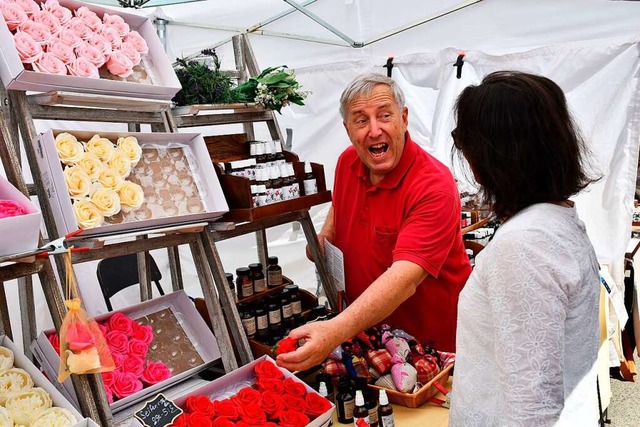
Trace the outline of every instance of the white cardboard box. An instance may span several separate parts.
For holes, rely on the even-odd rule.
[[[221,357],[216,339],[184,291],[179,291],[170,294],[137,304],[116,311],[127,315],[133,319],[157,312],[166,308],[170,308],[179,321],[185,333],[200,355],[204,362],[199,366],[172,377],[162,382],[146,388],[128,397],[118,400],[110,406],[115,415],[120,410],[146,400],[172,385],[182,381],[210,366],[213,362]],[[60,360],[59,356],[46,336],[55,330],[42,331],[31,346],[34,355],[47,375],[53,378],[57,378]],[[70,396],[70,401],[79,406],[75,392],[70,377],[61,385],[66,395]],[[113,313],[108,313],[94,317],[98,324],[109,318]],[[164,339],[170,339],[166,335]],[[164,337],[154,337],[156,339]]]
[[[15,47],[12,35],[0,13],[0,76],[6,89],[42,92],[55,91],[64,91],[170,100],[180,90],[181,85],[158,37],[151,21],[146,17],[127,13],[73,0],[59,0],[60,5],[75,10],[82,6],[86,6],[101,18],[105,13],[121,15],[133,31],[138,31],[148,44],[149,52],[144,58],[154,83],[148,84],[110,80],[102,78],[98,79],[87,78],[68,75],[54,75],[25,70]]]
[[[33,250],[37,248],[41,221],[42,217],[38,208],[22,193],[7,181],[4,177],[0,175],[0,199],[16,201],[25,208],[28,213],[25,215],[0,219],[0,248],[0,256],[9,255]]]
[[[149,229],[182,224],[215,220],[228,211],[228,205],[201,134],[189,133],[177,133],[101,132],[64,130],[74,135],[80,140],[87,141],[96,133],[115,142],[121,136],[135,136],[143,149],[146,144],[168,147],[175,143],[190,146],[195,164],[191,165],[196,171],[201,199],[206,211],[200,213],[166,217],[116,224],[107,224],[83,231],[82,236],[91,236],[106,235],[134,229]],[[73,212],[72,203],[64,180],[63,167],[59,160],[55,145],[55,135],[64,131],[50,130],[39,136],[35,143],[36,155],[46,190],[53,212],[57,229],[60,236],[65,235],[79,228]]]
[[[84,419],[78,411],[53,385],[40,371],[9,338],[4,335],[0,335],[0,345],[10,349],[14,354],[14,366],[25,370],[31,377],[36,387],[43,388],[51,397],[53,406],[64,408],[70,411],[79,421],[74,427],[93,426],[93,421]]]

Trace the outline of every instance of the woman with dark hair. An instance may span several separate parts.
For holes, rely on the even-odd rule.
[[[598,347],[599,268],[595,253],[570,198],[593,181],[586,171],[586,148],[568,110],[563,92],[555,83],[544,77],[518,72],[496,72],[485,77],[480,85],[464,88],[456,103],[457,128],[452,132],[455,150],[466,159],[487,203],[503,223],[488,246],[476,257],[476,267],[458,298],[457,359],[450,420],[450,426],[545,426],[554,425],[583,426],[596,425],[598,418],[596,394],[596,362]]]

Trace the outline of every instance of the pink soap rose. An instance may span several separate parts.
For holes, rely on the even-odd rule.
[[[135,357],[129,356],[123,361],[122,368],[122,372],[128,372],[133,374],[137,377],[140,377],[144,371],[144,359],[139,357]]]
[[[22,31],[18,31],[13,37],[15,45],[19,55],[20,59],[23,63],[32,63],[38,60],[43,54],[42,46],[34,40],[32,36]]]
[[[76,58],[73,48],[59,39],[55,38],[50,41],[47,48],[47,52],[54,55],[59,59],[65,64],[71,64]],[[66,75],[66,69],[65,72]]]
[[[23,215],[28,213],[20,204],[15,201],[11,200],[0,200],[0,219],[5,218]]]
[[[69,349],[73,351],[80,351],[89,349],[95,346],[95,340],[88,327],[88,326],[82,323],[76,321],[74,322],[70,322],[68,326],[65,338],[68,344]]]
[[[42,45],[46,44],[53,36],[50,30],[43,24],[29,20],[20,26],[20,30],[32,36],[35,41]]]
[[[123,38],[128,35],[129,31],[130,33],[130,28],[128,24],[124,22],[120,22],[122,23],[118,23],[104,24],[104,25],[115,29],[121,38]]]
[[[111,330],[106,336],[107,344],[112,353],[117,353],[126,354],[128,351],[128,339],[127,335],[120,331],[115,330]]]
[[[123,18],[119,15],[115,14],[111,14],[105,13],[103,16],[103,23],[107,25],[120,24],[125,23],[124,18]]]
[[[116,375],[115,381],[111,387],[115,396],[119,398],[124,398],[142,390],[143,386],[141,382],[137,378],[133,373],[123,372]]]
[[[71,75],[82,77],[95,78],[99,78],[99,73],[98,69],[95,65],[85,58],[76,58],[72,63],[67,66]]]
[[[142,375],[141,379],[145,384],[152,385],[158,383],[167,379],[171,377],[171,372],[167,366],[162,362],[148,362],[146,367]]]
[[[95,12],[91,11],[90,9],[85,6],[82,6],[75,11],[75,16],[81,18],[92,30],[96,31],[100,29],[103,25],[102,21]]]
[[[124,362],[127,358],[128,357],[126,353],[119,353],[114,351],[110,349],[111,351],[112,358],[113,358],[116,369],[121,370],[124,363]]]
[[[3,2],[4,3],[0,3],[0,10],[4,19],[8,26],[9,30],[14,31],[21,25],[29,19],[25,11],[21,7],[16,4]]]
[[[140,54],[145,55],[148,53],[149,49],[147,44],[144,38],[136,31],[130,31],[124,39],[124,41],[132,44],[137,49]]]
[[[99,49],[93,46],[88,43],[83,43],[75,49],[76,56],[84,58],[88,60],[92,63],[98,68],[105,64],[106,58]]]
[[[23,9],[27,14],[27,15],[31,15],[36,12],[40,10],[39,4],[32,0],[12,0],[13,4],[14,3]]]
[[[62,6],[54,7],[47,9],[57,18],[61,25],[65,26],[69,23],[73,16],[73,14],[71,10],[67,8]]]
[[[154,337],[153,333],[153,329],[151,325],[142,325],[137,322],[133,322],[133,331],[132,338],[138,340],[142,341],[149,345],[152,343]]]
[[[61,28],[61,24],[58,18],[54,14],[50,12],[45,10],[41,10],[33,14],[31,19],[35,22],[42,24],[49,30],[52,35],[58,33]]]
[[[110,331],[118,331],[123,333],[128,337],[132,334],[133,330],[133,323],[134,321],[127,316],[120,312],[116,312],[108,319],[108,324]]]
[[[76,32],[69,28],[62,28],[58,34],[51,40],[58,40],[72,48],[78,47],[82,42],[82,38],[75,33]]]
[[[139,65],[141,58],[141,54],[133,44],[126,41],[122,43],[120,50],[130,59],[134,66]]]
[[[112,386],[115,380],[115,377],[118,372],[119,371],[107,371],[109,372],[104,372],[100,375],[102,375],[103,384],[106,386]]]
[[[78,17],[73,17],[68,24],[68,28],[72,30],[75,34],[84,40],[90,38],[93,33],[93,31],[82,18]]]
[[[33,63],[33,67],[34,71],[42,73],[61,75],[67,75],[67,68],[64,62],[54,54],[52,53],[45,52],[37,61]]]
[[[106,59],[111,54],[112,50],[112,46],[110,42],[103,36],[97,33],[94,33],[91,38],[87,39],[87,43],[99,49]]]
[[[113,396],[113,392],[110,386],[107,386],[105,383],[104,388],[107,400],[109,404],[113,404],[114,400]]]
[[[125,78],[132,74],[132,69],[134,65],[132,61],[120,50],[113,50],[107,63],[107,69],[113,74],[117,76]]]
[[[110,26],[105,26],[100,30],[99,34],[103,36],[106,40],[110,42],[113,49],[116,49],[120,47],[122,42],[122,38],[116,29]]]
[[[149,346],[146,342],[140,340],[134,339],[130,339],[128,345],[128,355],[131,357],[135,357],[146,358],[148,352]]]

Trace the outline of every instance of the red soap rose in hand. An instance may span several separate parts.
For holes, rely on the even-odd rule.
[[[306,395],[305,400],[307,407],[306,413],[310,418],[315,418],[321,415],[327,411],[331,409],[331,403],[325,398],[315,393],[310,393]]]
[[[298,347],[298,340],[290,337],[286,337],[277,342],[274,347],[274,351],[276,355],[283,354],[295,351]]]
[[[307,393],[305,385],[300,382],[296,381],[292,378],[285,379],[283,384],[285,393],[290,394],[295,396],[304,397]]]
[[[193,413],[200,413],[205,415],[211,418],[215,415],[215,408],[213,402],[206,396],[191,396],[186,399],[185,405],[188,412]]]

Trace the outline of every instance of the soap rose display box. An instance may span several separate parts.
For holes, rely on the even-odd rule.
[[[205,221],[215,220],[228,211],[228,206],[201,134],[179,133],[98,132],[94,131],[50,130],[41,134],[35,142],[36,155],[59,235],[65,235],[80,228],[84,229],[82,236],[95,236],[121,232],[132,229],[149,229]],[[99,226],[89,226],[76,216],[74,208],[77,203],[72,194],[75,189],[68,187],[82,185],[76,180],[71,180],[64,171],[69,167],[62,163],[56,144],[56,138],[62,133],[86,144],[93,139],[116,141],[120,139],[136,139],[141,149],[141,158],[128,174],[127,181],[135,182],[135,187],[140,187],[143,194],[142,205],[129,213],[116,215]]]
[[[172,373],[170,378],[115,401],[110,405],[114,415],[124,409],[140,403],[176,384],[207,368],[221,357],[216,339],[184,291],[180,291],[127,307],[116,311],[140,322],[151,325],[153,329],[153,340],[146,360],[161,361],[169,367]],[[41,333],[31,346],[32,351],[45,373],[52,378],[57,378],[60,359],[49,338],[56,330],[48,330]],[[77,398],[71,380],[67,379],[63,384],[56,383],[56,387],[73,403],[77,405]],[[115,313],[111,312],[94,317],[98,324],[104,323]]]
[[[9,255],[33,250],[37,247],[42,216],[38,208],[23,194],[0,175],[0,200],[7,200],[17,202],[22,208],[25,213],[17,216],[5,217],[0,217],[0,236],[3,236],[0,245],[0,256]]]
[[[43,0],[36,0],[35,11],[26,11],[27,16],[37,13],[45,16],[25,20],[25,12],[13,10],[0,12],[0,78],[7,89],[41,92],[62,91],[170,100],[181,87],[180,83],[149,18],[72,0],[60,0],[52,4]],[[121,48],[118,32],[128,41],[127,48],[134,46],[142,52],[140,65],[135,65],[133,74],[117,69],[120,64],[133,64],[126,54],[133,53]],[[119,56],[101,67],[98,79],[98,70],[94,66],[96,57],[107,48],[110,56],[111,46],[102,46],[105,40],[113,45]],[[84,37],[73,50],[72,35],[60,35],[61,25],[53,18],[58,18],[61,22],[71,20],[75,27],[67,29]],[[45,40],[46,36],[59,38],[64,41],[54,48]],[[37,60],[26,56],[28,52],[36,49],[46,60]],[[72,60],[77,54],[80,62],[74,61],[63,64],[68,55]],[[102,31],[97,27],[105,25],[103,21],[109,25],[109,30]],[[46,44],[47,53],[42,54],[40,44]],[[129,41],[124,33],[135,32]],[[93,40],[83,30],[97,35]],[[65,22],[64,26],[69,27],[72,23]],[[68,67],[69,73],[62,74]],[[93,43],[87,48],[88,41]],[[24,25],[29,22],[29,29]],[[121,77],[111,73],[119,73]]]

